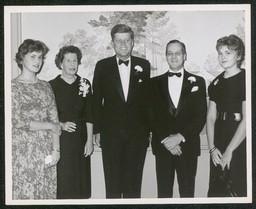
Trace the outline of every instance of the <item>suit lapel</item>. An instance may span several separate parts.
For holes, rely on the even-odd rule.
[[[176,114],[177,115],[184,106],[184,105],[186,102],[188,95],[190,91],[190,86],[191,86],[189,81],[188,78],[189,77],[188,73],[184,70],[183,84],[182,85],[181,93],[177,109]]]
[[[136,94],[137,93],[136,88],[138,84],[140,77],[137,73],[134,66],[139,65],[139,62],[138,64],[132,55],[131,57],[131,61],[130,78],[129,87],[127,99],[127,103],[129,103],[135,98]]]
[[[116,56],[114,56],[113,58],[112,56],[111,65],[112,65],[110,69],[114,70],[113,71],[112,82],[114,83],[116,90],[117,88],[118,93],[123,101],[125,101],[122,85],[118,66],[116,59]]]

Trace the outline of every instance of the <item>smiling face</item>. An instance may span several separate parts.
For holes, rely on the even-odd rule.
[[[66,76],[72,76],[76,74],[78,70],[78,62],[76,53],[66,53],[64,56],[64,58],[60,66],[61,66],[62,72],[63,75]]]
[[[122,60],[125,60],[129,58],[131,54],[132,49],[134,45],[134,41],[132,40],[131,35],[130,33],[117,33],[114,35],[114,39],[112,41],[112,45],[115,51],[117,57]]]
[[[230,69],[235,67],[236,69],[238,66],[238,62],[240,59],[236,51],[230,49],[226,46],[224,45],[218,49],[218,59],[221,66],[225,69]]]
[[[38,73],[42,65],[43,61],[43,57],[42,52],[37,52],[33,51],[35,52],[30,52],[25,55],[24,56],[22,62],[22,68],[25,72],[26,71],[33,73]]]
[[[167,46],[166,55],[166,59],[169,66],[171,70],[176,71],[178,71],[183,68],[185,60],[186,60],[186,54],[183,52],[181,44],[177,43],[172,43]]]

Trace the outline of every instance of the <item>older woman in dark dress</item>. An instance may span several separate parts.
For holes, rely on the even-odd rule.
[[[90,156],[93,151],[92,131],[93,127],[92,122],[91,107],[92,109],[91,100],[92,98],[91,85],[88,80],[77,75],[78,67],[81,63],[82,54],[79,48],[72,46],[65,46],[61,48],[56,56],[55,62],[57,67],[62,71],[62,74],[57,76],[56,78],[50,81],[52,87],[55,95],[59,117],[62,129],[62,133],[60,139],[61,158],[57,166],[57,199],[83,199],[91,197],[91,185]]]
[[[213,80],[209,87],[209,96],[210,98],[207,119],[207,130],[208,144],[211,156],[210,171],[210,179],[208,196],[213,197],[219,197],[224,194],[217,193],[213,188],[214,186],[214,180],[219,174],[219,170],[224,170],[227,166],[227,172],[233,183],[233,188],[237,196],[246,196],[247,192],[246,177],[246,108],[245,85],[245,70],[240,68],[245,56],[244,44],[241,39],[234,35],[229,35],[231,36],[220,38],[217,42],[216,48],[218,52],[218,58],[220,65],[224,68],[224,72],[222,73]]]

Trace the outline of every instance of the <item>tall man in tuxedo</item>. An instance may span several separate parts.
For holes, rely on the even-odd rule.
[[[102,152],[106,191],[106,198],[139,198],[141,194],[141,188],[142,176],[146,152],[149,142],[149,130],[146,109],[146,104],[149,87],[150,71],[150,64],[146,59],[130,56],[134,45],[134,34],[130,26],[119,24],[112,28],[111,33],[112,41],[112,45],[115,51],[115,56],[101,60],[96,64],[93,82],[93,102],[94,124],[95,142],[102,148]]]
[[[206,111],[207,111],[205,82],[203,78],[192,74],[188,72],[184,69],[184,64],[187,58],[185,44],[177,40],[171,40],[166,47],[166,57],[169,67],[169,71],[164,74],[152,79],[151,87],[153,118],[152,124],[153,128],[152,133],[152,146],[156,161],[156,167],[158,194],[158,198],[173,197],[173,187],[175,172],[176,171],[179,188],[180,197],[194,197],[195,178],[197,167],[197,159],[200,154],[200,139],[199,135],[203,128],[206,120]]]

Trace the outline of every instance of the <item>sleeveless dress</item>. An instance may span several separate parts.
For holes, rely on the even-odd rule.
[[[76,131],[72,132],[62,131],[60,138],[60,144],[61,158],[57,165],[57,199],[83,199],[91,197],[91,179],[90,160],[90,156],[84,158],[84,149],[87,138],[87,133],[86,122],[92,123],[92,96],[90,82],[84,78],[81,79],[77,74],[77,79],[71,84],[66,83],[59,75],[56,78],[50,81],[52,87],[55,95],[57,106],[60,122],[72,122],[76,123]],[[88,87],[86,92],[79,94],[79,89],[81,86],[81,82]]]
[[[57,187],[56,166],[48,167],[45,164],[45,159],[47,155],[51,154],[52,146],[52,139],[50,131],[51,130],[29,131],[29,124],[31,120],[45,122],[58,123],[58,115],[53,92],[50,85],[45,81],[39,80],[35,83],[24,83],[20,82],[16,79],[11,81],[12,103],[12,183],[13,199],[55,199]]]
[[[240,113],[242,118],[242,102],[246,100],[245,93],[245,70],[241,69],[239,73],[231,77],[227,78],[223,78],[224,72],[222,73],[213,80],[208,89],[210,100],[216,103],[217,112]],[[246,180],[246,139],[244,139],[242,143],[233,151],[232,160],[231,159],[229,174],[233,183],[233,187],[238,196],[246,196],[247,185]],[[225,152],[226,148],[232,139],[234,135],[241,120],[234,120],[234,118],[230,120],[221,120],[217,118],[215,123],[214,132],[214,142],[215,146],[219,149],[222,154]],[[210,181],[209,186],[211,186],[211,182],[214,177],[218,172],[218,165],[216,168],[210,159]]]

